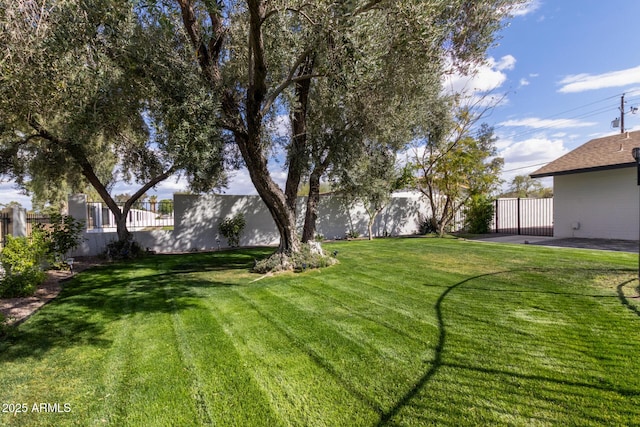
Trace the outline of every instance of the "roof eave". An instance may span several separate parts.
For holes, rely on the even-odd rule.
[[[634,162],[621,164],[608,165],[577,169],[556,171],[537,173],[530,174],[530,178],[538,178],[554,176],[575,174],[582,173],[599,171],[619,169],[631,167],[635,166],[637,164]]]

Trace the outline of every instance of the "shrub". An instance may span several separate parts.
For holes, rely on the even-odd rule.
[[[429,217],[427,218],[421,218],[419,226],[419,233],[422,235],[437,233],[438,231],[434,223],[433,217]]]
[[[358,231],[354,230],[350,230],[346,235],[347,239],[356,239],[360,237],[360,233]]]
[[[239,240],[242,232],[246,224],[244,216],[242,213],[238,213],[231,217],[227,217],[218,225],[218,229],[221,234],[227,239],[229,246],[234,247],[239,246]]]
[[[468,232],[474,234],[484,234],[489,232],[494,213],[494,205],[490,199],[483,195],[477,195],[472,197],[466,210],[466,215],[465,224]]]
[[[302,271],[307,269],[327,267],[336,263],[337,261],[335,258],[320,254],[311,250],[311,245],[307,244],[303,244],[299,253],[289,254],[276,253],[265,259],[257,262],[252,270],[253,272],[262,274],[271,272],[286,271],[292,270],[297,271]]]
[[[134,259],[140,257],[145,251],[135,240],[129,239],[131,240],[123,241],[119,240],[110,242],[106,248],[105,254],[108,260],[115,260]]]
[[[0,260],[5,274],[0,285],[0,297],[18,297],[31,295],[44,280],[46,276],[42,269],[46,266],[47,262],[48,247],[48,243],[43,233],[34,228],[31,238],[7,236],[6,244],[3,250],[0,254]]]
[[[60,268],[63,266],[68,253],[79,245],[84,229],[84,222],[76,219],[71,216],[65,216],[58,214],[54,214],[50,216],[51,224],[46,225],[38,224],[34,227],[43,234],[48,243],[48,251],[51,256],[55,267]]]
[[[10,329],[7,323],[7,319],[5,317],[1,312],[0,315],[0,338],[3,338],[9,335]]]

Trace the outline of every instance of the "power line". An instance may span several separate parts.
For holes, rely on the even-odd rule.
[[[572,116],[564,119],[556,120],[556,123],[550,125],[537,127],[518,132],[510,136],[513,138],[517,138],[544,130],[560,127],[562,123],[577,119],[582,119],[603,113],[609,110],[619,110],[616,106],[611,105],[611,106],[602,107]],[[620,96],[620,94],[615,95],[600,99],[593,102],[569,109],[562,112],[552,114],[541,119],[541,121],[548,120],[552,120],[568,113],[611,100]],[[629,98],[628,97],[627,102],[631,102],[640,100],[640,96]],[[627,93],[630,94],[640,94],[640,90],[633,90]],[[509,126],[503,125],[501,126],[497,126],[494,128],[498,129]]]
[[[545,163],[532,164],[527,166],[515,168],[507,170],[503,170],[500,172],[510,172],[519,170],[526,169],[533,167],[546,165],[551,162],[543,162]]]

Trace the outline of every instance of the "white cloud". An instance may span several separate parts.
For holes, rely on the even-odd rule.
[[[545,164],[554,160],[565,154],[569,151],[564,145],[564,141],[559,139],[535,138],[531,138],[526,140],[516,142],[510,141],[504,141],[501,145],[505,148],[500,151],[500,156],[506,161],[503,170],[502,179],[509,183],[516,176],[530,174]]]
[[[511,127],[526,127],[539,129],[556,128],[579,128],[596,125],[598,123],[592,122],[587,122],[571,119],[551,119],[529,118],[523,118],[525,119],[509,120],[499,123],[500,126]]]
[[[12,201],[18,202],[24,207],[31,210],[31,197],[26,195],[20,190],[16,188],[14,183],[8,182],[2,182],[0,185],[0,204],[7,204]],[[2,208],[0,205],[0,211]]]
[[[572,93],[605,88],[618,87],[640,83],[640,66],[637,67],[594,75],[584,73],[580,74],[566,76],[559,83],[561,87],[557,92],[566,93]]]
[[[289,116],[285,114],[275,117],[266,124],[267,129],[276,137],[290,137],[291,133],[291,124]]]
[[[450,75],[445,78],[444,86],[453,93],[464,93],[466,94],[491,91],[501,87],[507,79],[506,74],[502,71],[511,70],[515,67],[516,59],[510,55],[505,55],[497,61],[492,57],[488,58],[486,62],[471,69],[469,73],[465,75],[457,73]]]
[[[500,71],[505,70],[512,70],[515,68],[516,60],[512,55],[504,55],[500,60],[500,61],[495,63],[495,68]],[[492,61],[496,61],[492,58],[491,59]]]
[[[512,9],[511,15],[515,17],[520,16],[524,16],[532,13],[538,9],[541,5],[541,0],[531,0],[527,2]]]
[[[529,139],[513,143],[503,150],[501,154],[505,161],[511,163],[520,163],[535,164],[552,161],[568,152],[561,139],[531,138]]]
[[[525,79],[526,78],[521,78],[519,82],[520,87],[527,86],[530,84],[529,80]]]

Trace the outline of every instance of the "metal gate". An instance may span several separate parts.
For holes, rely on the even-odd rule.
[[[9,227],[11,220],[11,214],[7,213],[0,212],[0,248],[4,247],[6,240],[6,236],[8,235],[9,231]]]
[[[496,199],[494,209],[494,232],[524,235],[547,236],[553,236],[553,198],[531,199],[518,198],[516,199]]]

